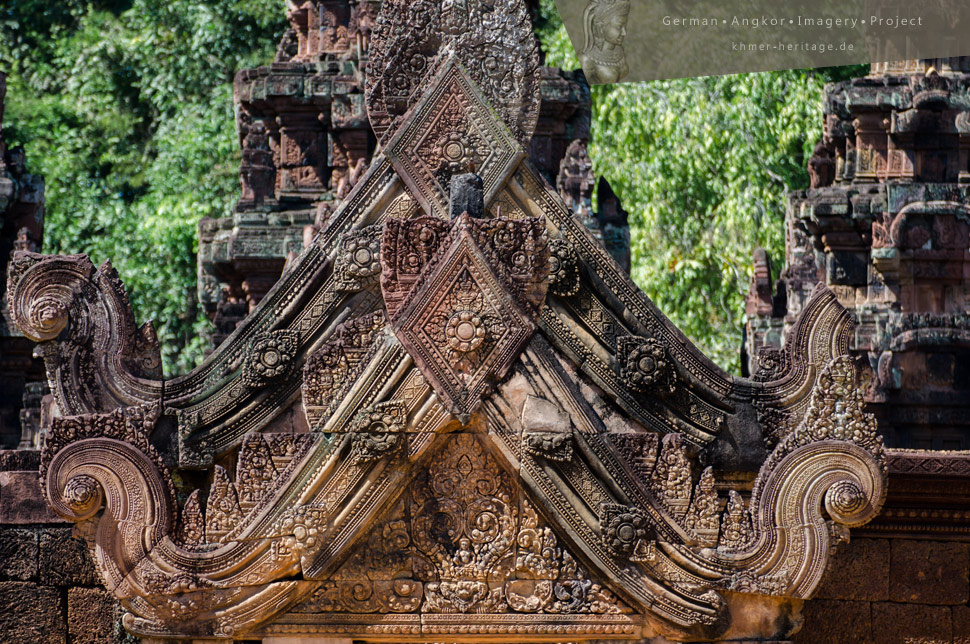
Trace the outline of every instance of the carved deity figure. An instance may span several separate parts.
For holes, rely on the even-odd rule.
[[[242,160],[240,168],[241,197],[240,206],[246,209],[259,206],[274,199],[276,172],[274,157],[270,141],[270,135],[263,120],[247,118],[248,123],[245,127],[245,133],[242,143]]]
[[[626,25],[630,10],[630,0],[590,0],[584,13],[584,48],[579,58],[590,84],[614,83],[619,82],[627,75],[629,69],[622,44],[626,36]]]

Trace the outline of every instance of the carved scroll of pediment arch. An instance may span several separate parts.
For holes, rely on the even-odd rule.
[[[85,255],[46,256],[26,251],[16,251],[8,269],[7,302],[12,323],[28,338],[39,343],[58,408],[62,414],[79,414],[109,411],[120,406],[147,404],[157,401],[161,395],[161,361],[157,339],[151,324],[136,327],[126,292],[116,272],[108,262],[96,269]]]
[[[381,510],[381,499],[397,492],[409,459],[418,459],[449,417],[434,401],[427,385],[391,335],[383,344],[385,352],[372,355],[368,370],[355,382],[357,405],[341,405],[323,433],[302,436],[259,434],[246,437],[233,476],[218,466],[204,509],[193,493],[178,516],[169,471],[147,439],[158,416],[158,408],[117,410],[111,413],[57,419],[44,460],[49,500],[70,520],[81,521],[98,553],[95,563],[109,587],[133,614],[125,620],[130,630],[146,637],[230,636],[247,631],[307,596],[359,536],[343,524],[356,525]],[[408,420],[406,448],[401,424]]]
[[[121,409],[105,414],[93,414],[55,419],[43,451],[41,467],[42,484],[51,507],[59,515],[73,522],[89,521],[105,505],[104,516],[96,523],[97,569],[110,590],[122,589],[126,577],[173,528],[176,520],[175,490],[158,454],[148,441],[148,435],[158,418],[158,404],[152,406]]]
[[[853,326],[851,316],[828,287],[820,284],[815,287],[809,300],[795,321],[781,351],[770,350],[762,352],[758,358],[761,367],[752,379],[757,383],[753,393],[754,403],[764,428],[768,445],[773,446],[790,433],[802,418],[809,403],[810,393],[817,384],[820,371],[832,360],[840,356],[848,356]]]

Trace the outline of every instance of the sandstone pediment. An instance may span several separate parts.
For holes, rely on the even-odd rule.
[[[525,9],[517,0],[488,4],[473,1],[433,10],[436,39],[418,62],[400,57],[400,30],[422,3],[383,5],[369,95],[384,147],[318,234],[251,314],[205,363],[185,376],[163,381],[153,369],[158,348],[148,327],[136,329],[123,287],[108,265],[96,270],[86,257],[48,257],[20,251],[13,259],[7,297],[12,317],[45,357],[58,414],[51,420],[42,464],[45,489],[51,506],[90,539],[103,581],[128,610],[125,626],[140,636],[171,639],[254,638],[281,634],[403,641],[667,639],[710,642],[726,636],[779,637],[797,621],[797,607],[817,588],[833,545],[877,513],[885,494],[882,448],[863,406],[858,368],[847,356],[851,321],[829,290],[818,288],[793,326],[788,345],[754,381],[727,375],[699,352],[652,304],[525,156],[537,94],[534,48],[522,46],[521,31],[494,25],[503,7],[518,21]],[[456,50],[468,29],[500,49],[506,36],[513,80],[507,103],[501,103],[505,70]],[[737,616],[754,607],[771,615],[772,633],[752,633]],[[748,472],[748,486],[720,477],[724,470]],[[420,65],[402,86],[394,79]]]

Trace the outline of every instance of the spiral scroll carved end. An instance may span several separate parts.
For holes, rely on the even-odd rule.
[[[55,256],[50,257],[25,251],[17,251],[8,269],[8,290],[7,297],[12,321],[27,338],[35,342],[42,342],[56,339],[67,326],[71,308],[82,285],[89,280],[95,269],[89,259],[85,255]]]
[[[64,517],[76,522],[92,517],[101,507],[103,502],[103,491],[99,483],[91,476],[84,474],[79,474],[69,479],[63,489],[61,496],[64,504],[57,504],[55,508],[60,510],[63,517],[63,505],[71,510],[71,515]]]
[[[863,525],[871,520],[878,514],[879,508],[874,506],[869,494],[856,482],[848,480],[843,480],[835,483],[829,487],[825,494],[824,503],[826,511],[833,520],[848,527],[854,527]]]

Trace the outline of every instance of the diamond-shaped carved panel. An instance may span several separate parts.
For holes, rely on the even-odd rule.
[[[456,58],[450,57],[442,66],[435,81],[429,85],[432,89],[415,105],[407,122],[388,142],[385,153],[402,179],[428,214],[446,216],[448,209],[448,194],[451,176],[475,171],[483,180],[486,206],[526,153],[503,121],[499,119],[463,66]]]
[[[461,418],[473,412],[490,383],[506,373],[535,329],[532,319],[544,298],[549,266],[549,250],[542,219],[508,220],[474,220],[465,215],[449,223],[431,218],[387,222],[382,249],[382,288],[396,335],[443,401]],[[412,243],[417,238],[437,247],[429,248]]]

